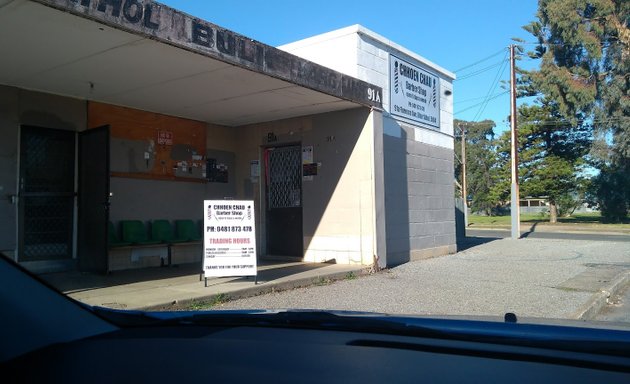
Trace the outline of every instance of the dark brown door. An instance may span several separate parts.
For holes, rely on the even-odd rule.
[[[269,148],[265,150],[266,188],[267,205],[266,220],[266,233],[267,255],[297,257],[303,257],[302,193],[302,175],[301,146],[286,146],[282,147]]]
[[[77,247],[79,270],[104,273],[108,271],[108,247],[109,193],[110,174],[109,169],[110,160],[109,141],[109,126],[98,127],[79,133],[79,179],[78,202],[78,232]]]

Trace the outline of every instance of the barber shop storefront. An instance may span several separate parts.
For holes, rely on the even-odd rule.
[[[388,164],[383,157],[387,147],[382,87],[250,39],[152,1],[0,0],[0,142],[0,252],[38,273],[73,269],[103,273],[124,269],[202,262],[203,200],[252,200],[255,210],[258,256],[301,261],[392,265],[400,262],[388,258],[388,240],[386,208],[394,215],[395,206],[386,204],[387,167],[405,164]]]

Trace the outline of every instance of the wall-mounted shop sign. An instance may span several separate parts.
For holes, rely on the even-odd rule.
[[[398,116],[436,128],[440,129],[440,95],[439,90],[440,86],[438,77],[393,55],[390,55],[390,114]]]

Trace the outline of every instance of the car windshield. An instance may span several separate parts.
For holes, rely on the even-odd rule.
[[[481,318],[546,323],[574,321],[594,327],[630,327],[630,1],[543,0],[506,1],[340,2],[299,2],[110,1],[0,0],[0,252],[72,299],[92,307],[143,312],[297,310],[345,311],[429,317]]]

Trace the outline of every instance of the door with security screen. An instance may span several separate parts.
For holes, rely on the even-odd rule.
[[[18,262],[33,262],[71,260],[73,256],[75,189],[75,132],[69,131],[29,126],[22,126],[20,133],[19,194],[18,213]]]
[[[302,194],[302,176],[301,145],[267,148],[264,152],[264,158],[266,174],[266,233],[267,255],[274,256],[303,257]]]

